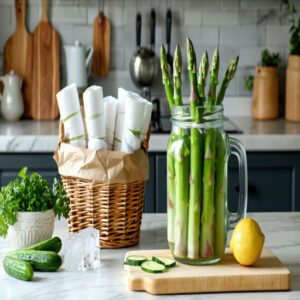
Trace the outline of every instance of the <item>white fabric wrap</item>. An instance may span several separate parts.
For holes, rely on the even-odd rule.
[[[60,113],[61,119],[64,125],[64,135],[67,140],[69,140],[69,143],[73,145],[85,148],[86,146],[85,133],[84,129],[83,120],[80,108],[80,103],[78,94],[76,84],[71,84],[58,92],[56,96]]]
[[[145,101],[145,107],[143,121],[141,133],[141,142],[143,142],[148,130],[150,124],[152,113],[152,107],[153,107],[152,103],[146,100]]]
[[[112,150],[114,141],[115,131],[116,120],[117,112],[117,107],[118,103],[117,99],[111,96],[108,96],[104,98],[104,110],[105,120],[106,128],[105,126],[106,132],[106,136],[107,148],[108,150]]]
[[[88,148],[94,150],[107,149],[106,138],[105,123],[103,94],[102,87],[98,86],[91,86],[83,92],[83,97],[85,116],[86,125],[88,136]]]
[[[144,115],[145,105],[145,101],[139,96],[133,94],[129,94],[125,96],[125,107],[124,122],[124,126],[121,145],[121,151],[131,153],[140,149],[141,147],[141,133]]]

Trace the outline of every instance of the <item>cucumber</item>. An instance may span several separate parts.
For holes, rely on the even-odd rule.
[[[128,256],[126,260],[127,265],[134,266],[139,266],[146,261],[147,261],[147,258],[143,256],[135,256],[131,255],[133,256]]]
[[[6,256],[3,261],[3,267],[7,274],[15,278],[26,281],[30,281],[32,279],[33,275],[33,270],[32,266],[28,262],[22,261],[22,260]]]
[[[176,265],[176,261],[170,258],[164,257],[157,257],[153,256],[152,259],[152,261],[156,262],[163,265],[167,268],[175,267]]]
[[[51,251],[57,253],[59,253],[62,247],[62,243],[60,238],[58,237],[52,237],[51,239],[45,240],[41,242],[30,246],[25,248],[27,250],[34,250]]]
[[[153,261],[146,261],[141,264],[141,269],[146,272],[151,273],[163,273],[161,272],[165,271],[166,267],[163,265]]]
[[[17,250],[8,254],[10,258],[11,257],[16,258],[22,260],[31,264],[34,270],[39,271],[55,271],[60,267],[62,263],[62,259],[61,258],[58,254],[54,252],[47,251],[31,250],[23,249],[21,250]]]

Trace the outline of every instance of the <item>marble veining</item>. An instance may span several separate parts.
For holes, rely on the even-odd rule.
[[[248,151],[300,151],[300,123],[287,122],[283,119],[271,121],[256,121],[249,117],[231,117],[230,120],[234,122],[243,132],[243,134],[233,134],[234,137],[240,140]],[[58,121],[40,121],[24,120],[13,123],[7,123],[0,119],[0,152],[39,152],[52,153],[57,146],[58,142]],[[149,151],[166,151],[168,138],[169,134],[152,134],[150,140],[149,147]]]
[[[101,267],[97,270],[85,272],[69,272],[62,270],[56,273],[37,273],[33,282],[24,282],[16,280],[6,275],[2,267],[0,267],[0,299],[31,300],[37,299],[42,300],[52,300],[58,298],[62,300],[126,299],[134,300],[145,299],[182,299],[237,300],[252,299],[295,300],[300,300],[300,213],[254,213],[248,214],[259,222],[266,237],[266,246],[271,248],[274,252],[289,269],[292,275],[292,290],[287,292],[268,292],[200,294],[168,296],[156,296],[150,295],[145,292],[132,292],[127,287],[124,273],[122,269],[122,261],[127,251],[137,249],[162,249],[167,247],[166,232],[167,221],[165,214],[144,214],[143,219],[140,243],[134,247],[125,249],[101,250]],[[60,236],[64,241],[67,233],[67,225],[65,220],[56,221],[54,234]],[[0,239],[0,262],[11,247],[7,240]]]

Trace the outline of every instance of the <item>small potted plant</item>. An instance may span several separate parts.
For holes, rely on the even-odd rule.
[[[253,86],[252,116],[256,119],[263,120],[274,119],[278,117],[279,113],[279,94],[278,71],[278,67],[280,62],[280,58],[278,53],[272,53],[266,49],[262,51],[261,57],[261,61],[260,65],[256,67],[255,76],[256,77],[250,76],[245,79],[245,88],[251,91]]]
[[[286,80],[286,98],[285,115],[287,120],[299,122],[300,120],[300,19],[297,15],[297,11],[294,5],[287,0],[283,0],[285,7],[286,12],[289,17],[291,25],[290,30],[290,54],[288,58],[288,64]]]
[[[29,175],[26,167],[20,170],[17,178],[9,183],[6,187],[2,187],[0,194],[0,236],[4,237],[8,236],[14,248],[22,248],[49,238],[53,235],[55,216],[68,218],[69,209],[69,200],[60,182],[56,178],[51,188],[46,179],[36,173]]]

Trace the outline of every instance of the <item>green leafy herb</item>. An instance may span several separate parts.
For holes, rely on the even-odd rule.
[[[293,55],[300,55],[300,18],[298,18],[297,14],[297,10],[294,4],[292,3],[288,0],[283,0],[282,2],[284,5],[285,9],[285,13],[288,15],[291,25],[289,32],[290,32],[290,54]]]
[[[60,217],[62,216],[66,218],[68,217],[69,209],[69,200],[60,182],[55,178],[52,189],[48,184],[47,180],[37,173],[27,174],[28,170],[26,167],[21,169],[18,175],[19,177],[9,183],[6,187],[2,187],[0,194],[0,236],[6,236],[9,225],[13,225],[16,221],[17,212],[30,212],[45,211],[49,209],[53,209],[56,216]]]

